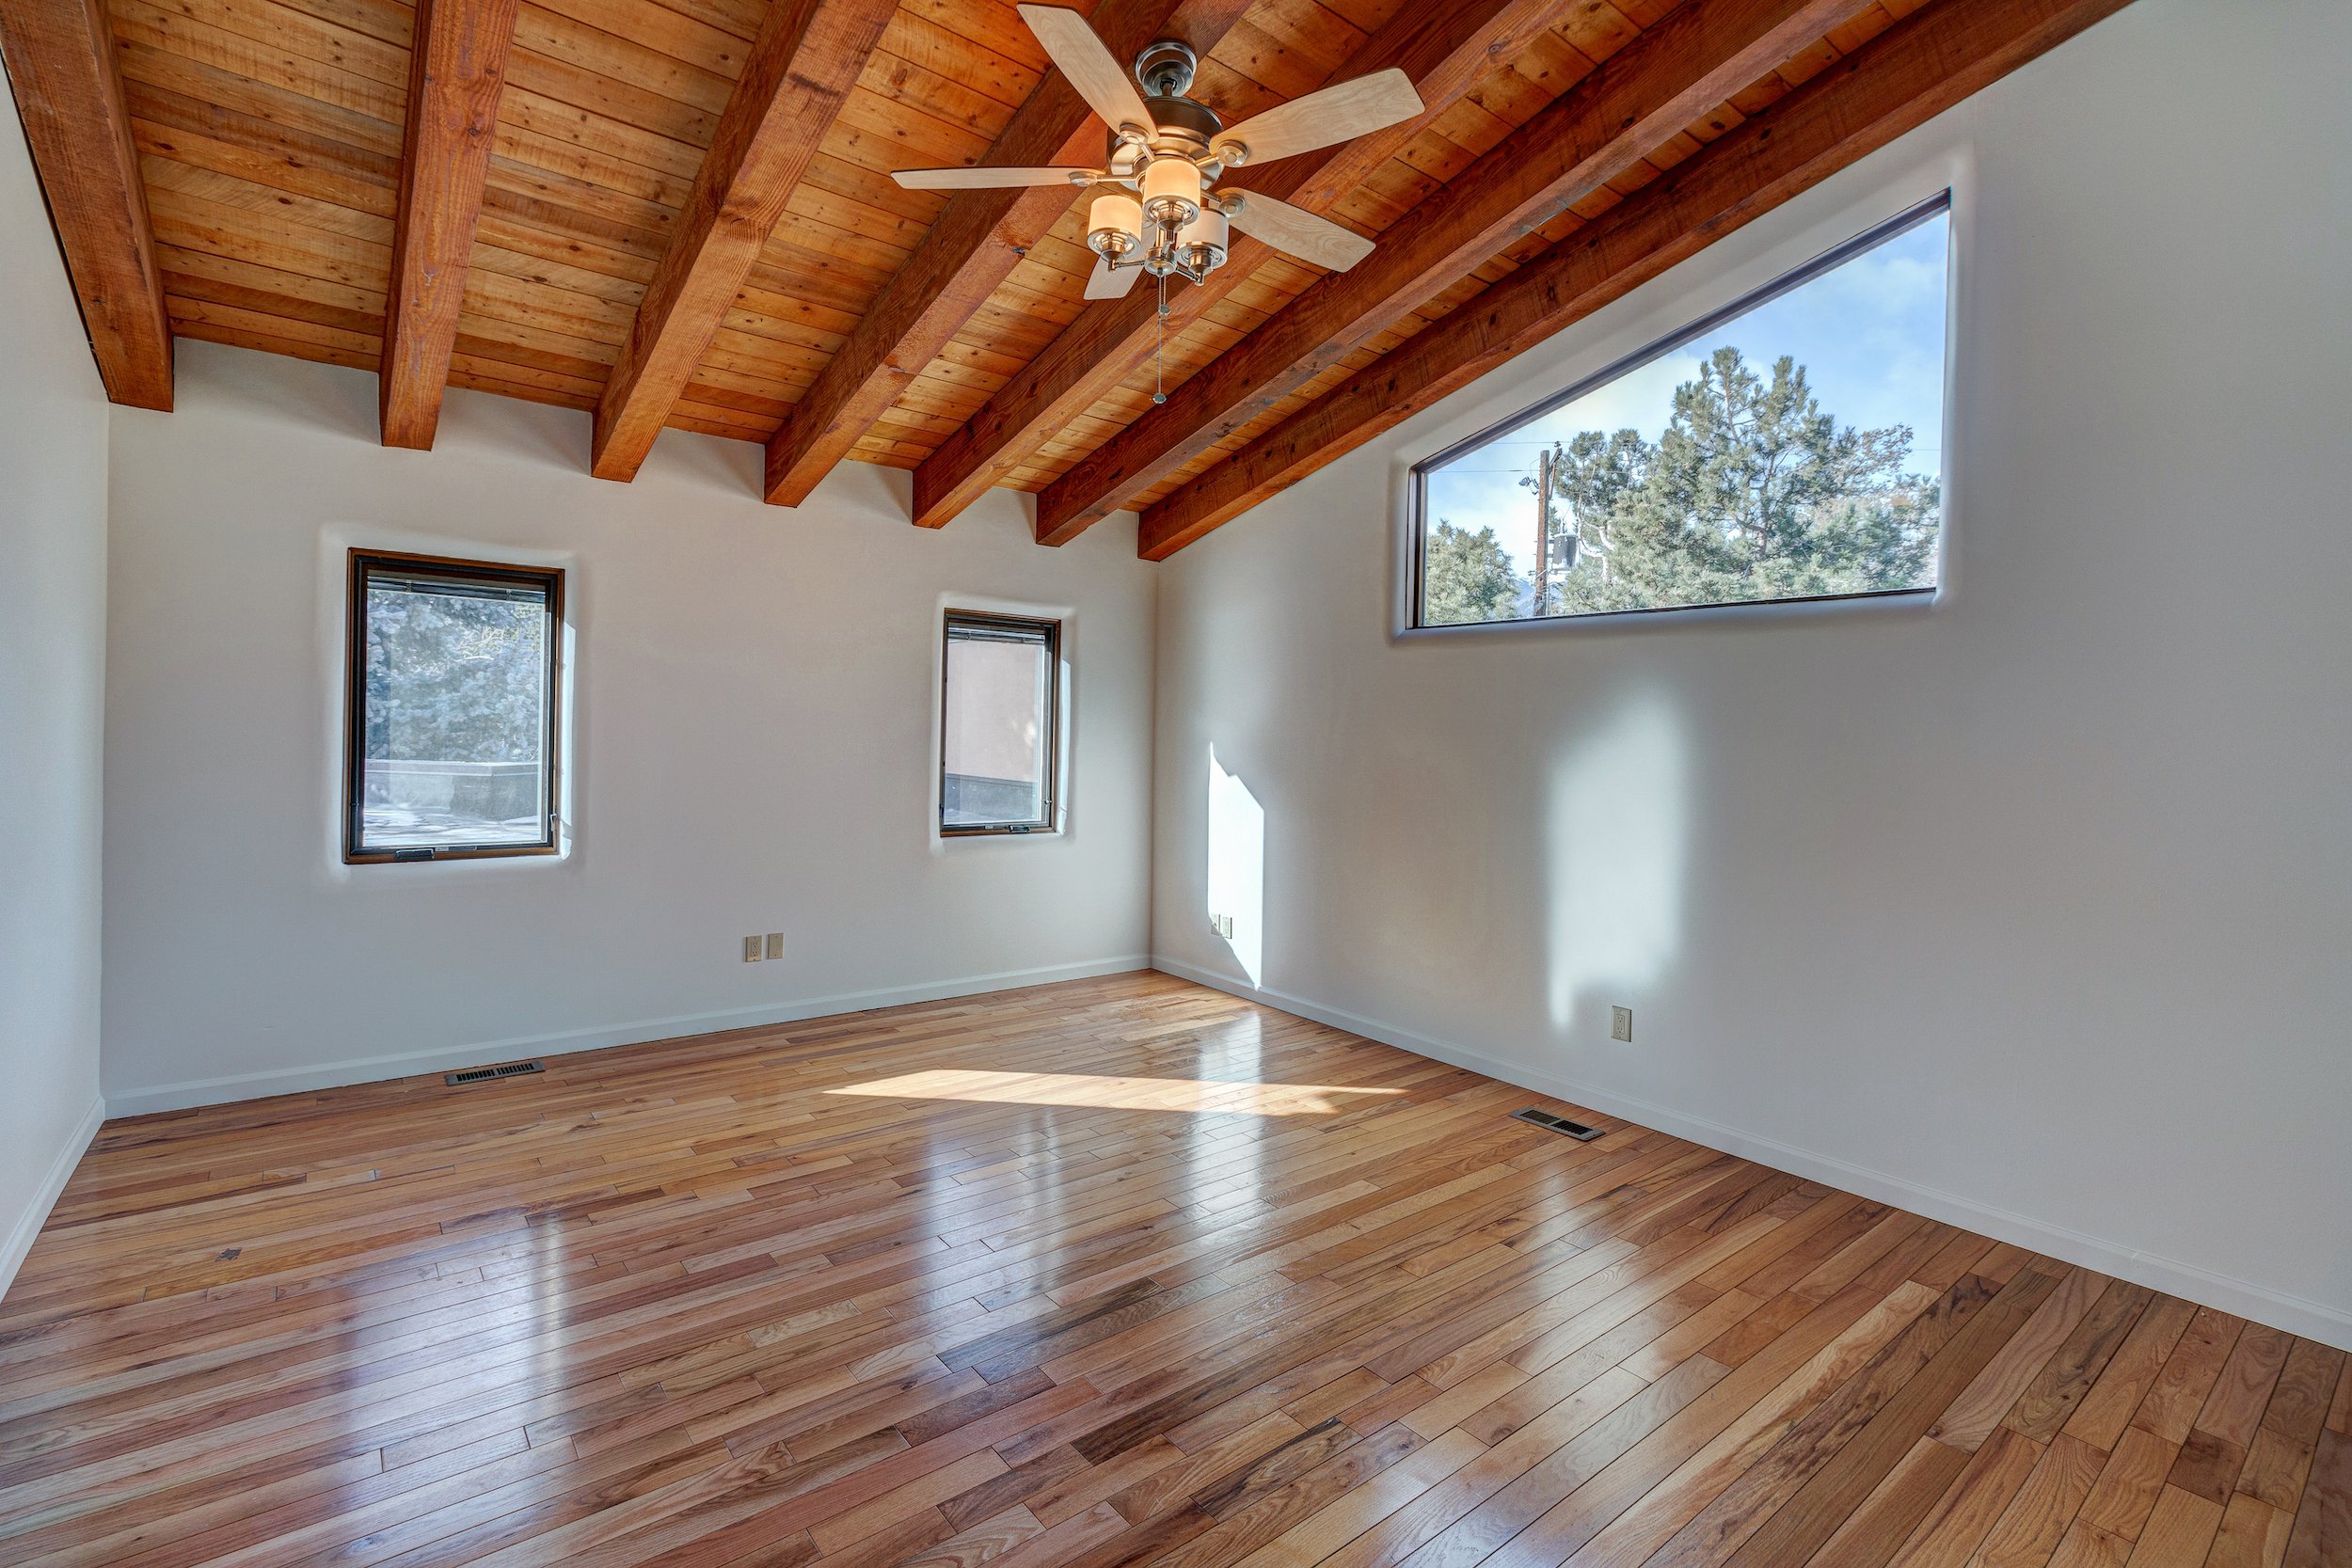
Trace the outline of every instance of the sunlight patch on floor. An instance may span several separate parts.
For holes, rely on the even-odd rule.
[[[1368,1100],[1400,1096],[1404,1090],[1327,1085],[942,1069],[903,1075],[824,1091],[832,1095],[961,1101],[1152,1111],[1244,1114],[1269,1117],[1338,1114]]]

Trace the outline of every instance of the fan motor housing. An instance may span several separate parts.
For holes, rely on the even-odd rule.
[[[1212,137],[1224,128],[1220,119],[1210,108],[1189,98],[1171,96],[1149,96],[1143,102],[1155,125],[1151,140],[1155,150],[1181,153],[1198,159],[1206,153]]]

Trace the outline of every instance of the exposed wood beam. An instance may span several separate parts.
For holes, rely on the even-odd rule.
[[[419,0],[416,9],[405,140],[379,375],[379,414],[383,444],[422,450],[432,447],[458,326],[476,224],[480,213],[518,0]]]
[[[1159,483],[1344,357],[1385,327],[1622,175],[1692,123],[1832,31],[1876,6],[1879,0],[1693,0],[1647,31],[1382,234],[1379,250],[1350,272],[1327,275],[1039,495],[1035,535],[1041,544],[1063,544],[1136,495]]]
[[[1507,59],[1574,8],[1576,0],[1454,0],[1407,6],[1330,78],[1343,80],[1382,69],[1400,68],[1415,80],[1426,112],[1415,120],[1336,147],[1236,171],[1220,184],[1222,189],[1253,190],[1318,212],[1332,205],[1463,96],[1496,61]],[[919,526],[942,527],[1120,383],[1152,353],[1158,340],[1155,299],[1140,288],[1120,300],[1094,302],[915,471],[914,520]],[[1171,293],[1170,335],[1176,334],[1225,297],[1273,252],[1259,241],[1237,235],[1228,260],[1202,286],[1185,285]]]
[[[173,359],[171,333],[141,175],[103,0],[0,0],[0,49],[105,390],[115,403],[166,411],[173,405]]]
[[[1075,199],[1068,187],[960,192],[946,202],[922,242],[888,282],[768,446],[767,499],[782,506],[799,505],[931,362]],[[1058,71],[1049,70],[979,163],[998,166],[1096,165],[1104,152],[1106,131]],[[1116,58],[1128,59],[1157,38],[1178,37],[1205,57],[1250,0],[1104,0],[1089,20]]]
[[[787,204],[790,196],[877,43],[895,7],[894,0],[775,0],[729,100],[713,140],[602,394],[595,420],[592,469],[598,478],[632,480],[679,399]]]
[[[1159,561],[1512,358],[2128,4],[2128,0],[1934,0],[1913,14],[1304,409],[1145,512],[1138,553]]]

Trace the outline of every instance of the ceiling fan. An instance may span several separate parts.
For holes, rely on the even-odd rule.
[[[1090,204],[1087,242],[1098,259],[1085,291],[1089,300],[1123,297],[1139,275],[1150,274],[1165,288],[1171,275],[1198,283],[1226,260],[1232,228],[1331,270],[1346,271],[1375,249],[1374,242],[1305,210],[1255,192],[1216,193],[1212,186],[1227,168],[1286,157],[1348,140],[1418,117],[1424,105],[1405,71],[1385,70],[1309,94],[1228,127],[1210,107],[1187,96],[1199,64],[1194,50],[1177,40],[1155,40],[1137,55],[1130,77],[1079,13],[1060,7],[1024,3],[1017,8],[1057,68],[1111,131],[1104,167],[956,167],[897,171],[892,177],[908,189],[968,189],[1067,184],[1108,188]]]

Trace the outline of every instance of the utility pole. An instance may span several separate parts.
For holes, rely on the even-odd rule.
[[[1538,617],[1549,613],[1549,541],[1552,530],[1553,461],[1551,449],[1548,445],[1540,454],[1536,487],[1538,499],[1535,553],[1534,610]]]

